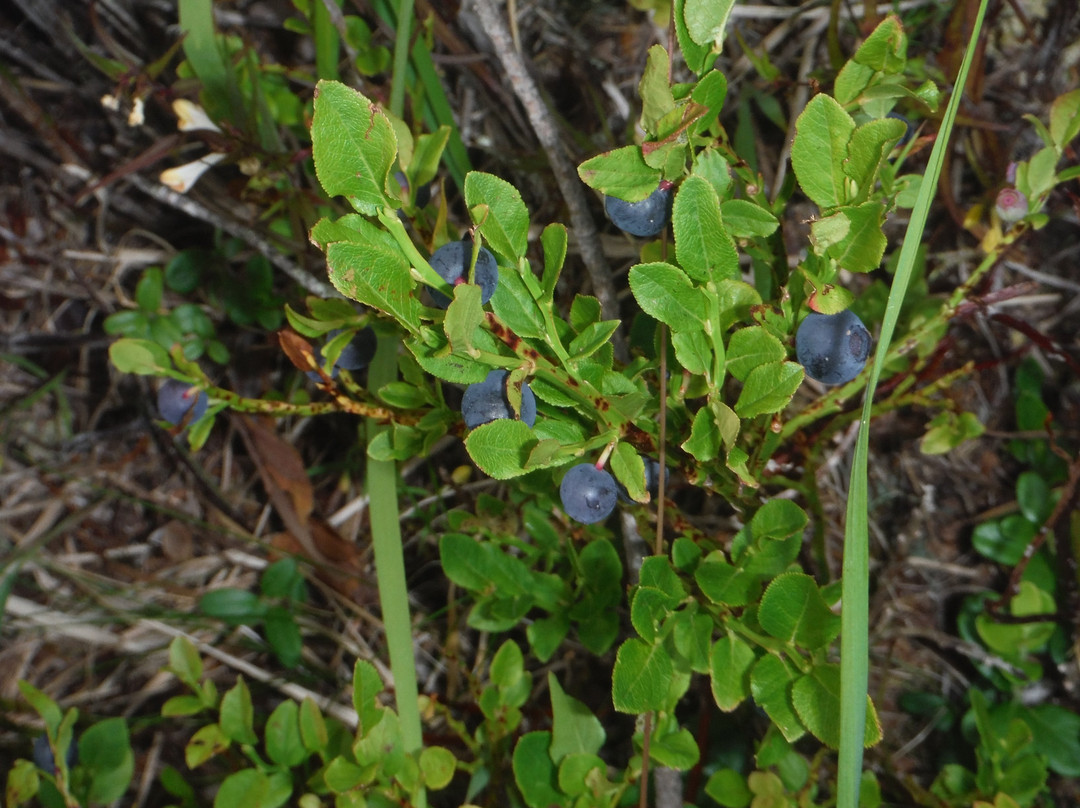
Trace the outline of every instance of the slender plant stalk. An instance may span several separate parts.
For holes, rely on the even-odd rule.
[[[404,749],[408,754],[417,754],[422,748],[422,736],[411,622],[399,519],[396,463],[392,461],[381,461],[368,456],[366,468],[371,527],[380,602],[392,674],[394,679],[396,703]],[[380,335],[375,356],[368,370],[368,385],[375,390],[397,379],[397,340],[392,336]],[[369,418],[366,422],[369,443],[390,426]],[[422,808],[425,798],[422,791],[417,799]]]
[[[405,93],[408,81],[409,44],[412,30],[412,22],[414,11],[414,0],[398,0],[397,7],[397,23],[390,100],[390,106],[391,112],[400,118],[403,117]]]
[[[312,6],[312,24],[316,53],[316,72],[319,79],[327,79],[336,80],[340,78],[338,67],[340,41],[338,31],[331,19],[330,13],[325,4],[322,0],[317,0]]]
[[[841,732],[838,768],[838,808],[857,808],[861,781],[869,677],[868,586],[868,462],[870,421],[874,394],[913,271],[931,204],[935,195],[951,133],[975,52],[988,3],[981,0],[966,52],[938,133],[902,245],[897,268],[865,394],[850,480],[843,559],[841,653]]]

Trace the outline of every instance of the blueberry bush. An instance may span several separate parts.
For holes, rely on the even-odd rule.
[[[1047,122],[1032,121],[1041,144],[987,209],[982,262],[950,296],[934,296],[886,233],[898,217],[925,215],[936,173],[924,177],[914,155],[925,145],[897,109],[923,120],[943,115],[943,92],[912,59],[899,17],[885,17],[794,120],[789,177],[773,194],[719,121],[730,88],[715,63],[732,4],[674,2],[672,50],[650,47],[639,86],[641,139],[588,158],[577,173],[640,256],[628,271],[629,300],[615,312],[564,273],[572,239],[565,224],[536,221],[518,187],[491,172],[463,171],[460,196],[469,222],[459,231],[448,223],[446,189],[424,198],[452,141],[449,128],[415,132],[396,112],[331,76],[318,80],[311,109],[311,157],[324,198],[309,233],[341,298],[312,298],[286,307],[280,347],[326,396],[277,400],[243,397],[212,382],[187,340],[140,333],[160,315],[160,278],[148,272],[137,312],[115,324],[111,360],[120,371],[162,378],[157,409],[199,449],[226,410],[288,416],[343,412],[364,417],[368,470],[425,456],[447,436],[460,437],[471,462],[503,492],[446,512],[437,532],[442,572],[464,597],[467,625],[498,647],[468,682],[479,712],[467,718],[429,694],[412,699],[398,658],[391,658],[397,710],[386,706],[384,678],[368,660],[354,665],[351,711],[328,717],[314,700],[284,701],[267,716],[256,716],[244,679],[220,695],[194,646],[182,639],[171,644],[168,670],[191,692],[165,702],[162,717],[191,722],[184,754],[189,769],[224,771],[214,805],[424,805],[446,793],[463,803],[578,807],[647,804],[650,771],[705,771],[704,795],[722,806],[884,805],[878,778],[857,764],[883,733],[878,707],[844,665],[869,654],[846,589],[821,559],[813,479],[826,442],[858,418],[852,403],[866,393],[866,413],[879,417],[919,404],[933,415],[921,443],[926,454],[945,452],[982,433],[982,425],[947,396],[955,376],[929,373],[948,325],[969,305],[987,271],[1019,237],[1048,223],[1043,208],[1054,189],[1079,173],[1058,167],[1080,129],[1080,90],[1056,99]],[[981,671],[991,686],[966,694],[967,732],[977,759],[947,762],[930,788],[913,795],[920,805],[1032,806],[1044,796],[1048,771],[1075,775],[1074,761],[1034,739],[1048,725],[1076,737],[1078,717],[1066,710],[1029,708],[1019,696],[1020,677],[1035,678],[1056,640],[1054,559],[1035,537],[1055,511],[1053,488],[1068,483],[1048,444],[1013,446],[1033,466],[1016,485],[1020,512],[979,526],[972,541],[984,557],[1018,571],[999,608],[988,612],[989,589],[964,605],[965,639],[1004,663]],[[296,617],[308,595],[291,558],[267,567],[258,593],[224,587],[199,600],[202,617],[260,629],[283,667],[299,666],[303,644]],[[112,800],[129,765],[126,733],[108,764],[96,764],[87,729],[72,756],[71,723],[38,695],[27,696],[46,720],[52,773],[20,763],[7,782],[15,804],[52,788],[69,803],[111,772]],[[697,683],[715,708],[751,736],[743,752],[707,761],[708,739],[695,731]],[[589,703],[565,692],[555,665],[538,685],[532,671],[565,655],[583,653],[605,671],[603,699]],[[791,258],[780,225],[799,199],[814,206],[802,251]],[[683,513],[703,498],[723,503],[729,531],[705,532]],[[1023,430],[1040,430],[1037,383],[1021,382]],[[858,281],[853,276],[912,272],[911,295]],[[200,804],[185,776],[170,768],[161,781],[180,805]],[[911,692],[907,707],[929,714],[943,706]],[[844,749],[856,756],[854,787],[843,786],[845,769]],[[303,30],[317,23],[316,5],[300,4]],[[948,714],[939,732],[961,733],[962,716]],[[415,677],[406,600],[404,647]],[[373,533],[383,498],[371,492]],[[388,585],[377,546],[380,588]],[[893,380],[873,395],[879,374]]]

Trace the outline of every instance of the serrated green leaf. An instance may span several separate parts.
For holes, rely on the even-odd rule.
[[[876,71],[892,74],[900,73],[904,69],[906,62],[907,38],[900,19],[894,15],[888,15],[870,34],[852,57],[855,62],[867,66]]]
[[[751,669],[751,692],[755,702],[765,711],[786,739],[790,742],[794,742],[804,735],[806,730],[795,711],[790,698],[790,692],[793,681],[798,675],[798,671],[789,663],[780,657],[772,654],[764,654]]]
[[[869,121],[857,127],[852,134],[847,146],[848,158],[844,167],[846,175],[851,178],[855,185],[851,201],[856,202],[865,202],[876,187],[879,169],[893,148],[905,134],[907,128],[904,122],[894,118],[882,118]]]
[[[445,573],[450,580],[470,591],[478,593],[497,592],[505,596],[515,596],[524,594],[531,577],[528,567],[520,559],[509,555],[493,545],[478,542],[473,538],[459,533],[447,533],[439,540],[440,556]]]
[[[649,166],[645,161],[640,146],[626,146],[591,158],[578,166],[578,174],[585,184],[601,193],[619,198],[628,202],[637,202],[643,200],[656,190],[661,178],[661,172]]]
[[[810,576],[800,572],[790,572],[777,576],[767,587],[762,597],[758,613],[758,619],[762,627],[771,635],[787,642],[793,642],[803,648],[813,650],[826,645],[836,638],[840,630],[840,617],[832,612],[824,601],[816,584]]]
[[[804,373],[802,366],[790,361],[770,363],[756,367],[749,372],[734,408],[735,413],[741,418],[749,418],[763,414],[780,412],[789,403],[803,381]]]
[[[813,222],[811,226],[811,241],[817,255],[827,255],[845,269],[858,272],[868,272],[879,268],[887,242],[882,229],[885,211],[884,206],[876,202],[867,202],[860,205],[843,207],[831,215]]]
[[[840,666],[835,664],[816,665],[809,673],[800,676],[793,684],[791,694],[795,709],[806,728],[825,745],[832,749],[838,749],[840,740]],[[865,742],[866,747],[873,746],[881,739],[881,727],[872,701],[867,697]]]
[[[509,479],[524,474],[529,470],[527,463],[531,451],[538,441],[528,426],[520,420],[510,419],[502,419],[484,424],[471,431],[466,439],[466,448],[473,460],[484,473],[496,479]]]
[[[381,240],[366,242],[362,244],[342,242],[330,244],[327,249],[327,261],[331,283],[345,296],[375,308],[393,317],[410,332],[417,333],[420,323],[421,306],[414,291],[415,284],[411,275],[409,262],[396,246]]]
[[[845,204],[848,200],[848,179],[844,170],[848,143],[855,126],[851,116],[832,98],[825,94],[817,94],[808,104],[796,121],[796,132],[791,149],[792,167],[804,192],[823,210]]]
[[[481,327],[485,319],[481,301],[482,289],[476,284],[465,283],[456,285],[454,289],[454,296],[447,309],[443,324],[444,330],[453,353],[471,355],[474,348],[474,336]]]
[[[498,318],[516,337],[541,338],[546,334],[546,323],[536,301],[519,273],[514,270],[500,267],[499,276],[499,283],[490,301],[492,310]]]
[[[473,170],[465,178],[464,195],[470,211],[481,205],[486,206],[486,216],[473,219],[487,244],[497,252],[516,263],[525,255],[529,225],[529,216],[520,194],[515,187],[508,182],[496,176]]]
[[[679,188],[674,201],[672,219],[676,244],[676,256],[680,265],[689,276],[699,281],[737,280],[741,277],[737,253],[733,242],[724,227],[721,217],[719,199],[712,185],[702,177],[692,176],[685,180]]]
[[[641,126],[646,133],[656,135],[659,131],[658,125],[662,118],[676,108],[670,85],[669,69],[670,63],[668,53],[661,45],[655,44],[649,48],[646,65],[639,83],[639,96],[642,102]]]
[[[674,673],[673,665],[670,657],[662,645],[650,645],[636,638],[625,640],[618,650],[612,677],[612,699],[616,711],[627,713],[639,713],[667,707],[665,702]]]
[[[779,227],[779,222],[773,214],[761,206],[747,200],[739,199],[725,200],[721,205],[721,212],[724,226],[731,237],[736,238],[763,238],[772,234]]]
[[[665,323],[674,331],[701,329],[705,317],[706,305],[704,294],[692,284],[684,271],[670,264],[656,262],[636,265],[629,272],[630,285],[636,299],[643,310],[655,319]]]
[[[657,764],[676,770],[683,771],[689,770],[697,764],[700,758],[700,751],[694,738],[688,729],[681,727],[674,732],[662,734],[658,732],[653,736],[651,746],[651,756]]]
[[[708,599],[714,603],[735,607],[747,605],[761,588],[758,577],[741,568],[734,567],[725,559],[721,551],[712,551],[698,566],[694,573],[695,580],[698,586]]]
[[[808,523],[808,518],[804,510],[791,500],[783,499],[771,499],[760,508],[751,519],[750,528],[755,539],[766,539],[782,541],[801,534]]]
[[[725,30],[731,11],[735,4],[735,0],[685,0],[683,16],[688,34],[693,41],[717,54],[722,51]]]
[[[782,343],[766,329],[761,326],[750,326],[736,331],[731,335],[727,348],[726,359],[726,370],[741,381],[745,381],[750,372],[756,367],[781,361],[786,357],[787,353]]]
[[[730,631],[713,643],[709,658],[709,670],[712,694],[718,707],[725,712],[731,712],[750,695],[750,672],[757,656],[747,642]]]
[[[630,499],[639,502],[649,502],[649,495],[645,486],[645,476],[644,461],[633,446],[624,442],[619,442],[610,458],[610,468],[617,481],[624,486]]]
[[[715,59],[710,46],[699,45],[690,35],[685,19],[685,10],[686,0],[674,0],[672,11],[673,11],[676,33],[680,48],[688,68],[698,75],[706,74],[712,66]]]
[[[562,224],[555,223],[547,225],[541,234],[541,244],[543,248],[543,273],[541,282],[542,298],[545,302],[550,302],[564,263],[567,251],[568,235],[566,227]]]
[[[682,449],[690,454],[701,463],[707,463],[714,459],[718,456],[720,448],[720,434],[716,427],[712,411],[707,407],[703,407],[695,413],[691,428],[691,436],[680,445]]]
[[[356,91],[339,82],[323,80],[317,84],[312,123],[312,151],[317,177],[329,196],[345,195],[358,211],[372,216],[380,206],[391,204],[385,192],[386,181],[397,152],[396,140],[390,120],[377,105]]]
[[[703,331],[690,331],[672,332],[671,341],[678,360],[685,370],[693,374],[704,375],[711,371],[713,356],[711,343]]]

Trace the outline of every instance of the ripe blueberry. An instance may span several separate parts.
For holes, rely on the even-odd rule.
[[[509,374],[506,370],[496,369],[489,372],[484,381],[469,385],[463,396],[461,410],[466,426],[471,429],[492,421],[502,419],[511,419],[515,417],[507,396],[507,386]],[[536,423],[536,398],[527,383],[522,383],[520,420],[531,428]]]
[[[365,327],[357,332],[349,343],[342,349],[337,360],[335,367],[351,371],[363,370],[369,364],[374,357],[377,345],[377,337],[372,327]],[[341,333],[339,329],[327,334],[331,339]]]
[[[858,316],[848,309],[835,315],[827,315],[814,312],[809,313],[798,328],[796,336],[796,353],[798,362],[802,364],[808,376],[826,385],[842,384],[852,380],[862,371],[869,355],[872,343],[870,334]]]
[[[573,519],[584,524],[592,524],[607,518],[615,508],[618,492],[617,483],[610,473],[590,463],[584,463],[572,467],[563,478],[560,487],[560,497],[564,511]]]
[[[607,196],[604,201],[606,213],[615,225],[629,234],[640,237],[652,237],[658,235],[664,228],[670,219],[673,199],[673,184],[663,180],[657,189],[644,200],[631,203],[615,197]]]
[[[206,412],[209,402],[207,394],[182,381],[174,379],[167,379],[158,390],[157,401],[158,411],[163,419],[174,425],[180,425],[190,413],[190,422],[197,420]]]
[[[50,774],[54,774],[56,770],[56,763],[54,754],[46,735],[42,734],[35,738],[32,755],[34,764],[43,771]],[[78,764],[78,752],[76,740],[73,736],[65,757],[69,771]]]
[[[900,121],[904,123],[906,127],[905,133],[896,146],[903,147],[908,143],[914,135],[915,127],[913,123],[903,115],[894,111],[887,113],[887,118],[892,118]]]
[[[468,276],[472,254],[473,242],[469,239],[447,243],[434,252],[430,259],[430,263],[435,272],[452,286],[458,283],[468,282]],[[487,303],[495,292],[498,282],[498,269],[497,262],[493,254],[482,246],[478,253],[475,270],[475,281],[481,288],[481,303]],[[440,308],[448,308],[451,298],[432,288],[431,293],[434,302]]]

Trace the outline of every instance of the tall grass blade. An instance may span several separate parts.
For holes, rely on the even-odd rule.
[[[916,256],[938,183],[946,150],[972,62],[989,0],[981,0],[964,58],[937,136],[903,242],[864,399],[849,488],[842,581],[841,680],[841,736],[838,767],[838,808],[856,808],[859,800],[868,694],[868,449],[870,420],[874,394],[916,261]]]

